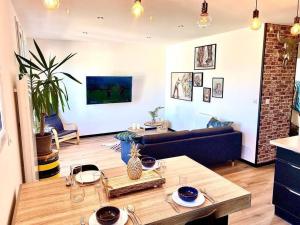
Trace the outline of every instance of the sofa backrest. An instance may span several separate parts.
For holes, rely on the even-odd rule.
[[[147,135],[144,136],[141,141],[143,145],[144,144],[152,144],[165,142],[178,140],[190,138],[190,132],[186,130],[181,131],[173,132],[159,134]]]
[[[190,131],[190,137],[192,138],[199,137],[203,137],[216,135],[229,133],[234,132],[234,129],[231,127],[217,127],[219,128],[214,128],[198,129]]]

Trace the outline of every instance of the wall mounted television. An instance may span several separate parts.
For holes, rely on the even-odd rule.
[[[86,76],[87,98],[87,105],[96,104],[104,104],[115,103],[132,102],[132,77],[130,76]]]

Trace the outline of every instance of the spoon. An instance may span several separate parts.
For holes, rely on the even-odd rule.
[[[142,225],[141,219],[135,214],[135,209],[133,205],[128,205],[127,208],[129,212],[133,214],[136,219],[138,223],[138,224]]]

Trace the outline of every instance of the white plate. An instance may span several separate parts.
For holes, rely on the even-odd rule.
[[[124,225],[126,224],[128,220],[128,216],[127,212],[123,211],[125,210],[120,209],[120,216],[119,220],[115,223],[112,225]],[[94,213],[90,216],[89,221],[89,225],[102,225],[100,224],[99,224],[96,218],[96,213]]]
[[[155,161],[157,162],[151,167],[146,167],[142,166],[142,169],[145,170],[155,170],[159,168],[160,168],[160,166],[159,161]]]
[[[191,202],[188,202],[184,201],[181,199],[180,198],[178,194],[178,191],[174,191],[176,192],[173,192],[172,197],[173,201],[179,205],[186,207],[196,207],[201,205],[205,202],[205,198],[201,192],[198,193],[198,196],[196,200]]]
[[[77,182],[85,184],[86,183],[92,183],[97,181],[100,180],[101,175],[100,171],[90,170],[82,172],[81,172],[77,174],[76,173],[75,179]],[[96,173],[97,173],[97,177],[93,175]]]

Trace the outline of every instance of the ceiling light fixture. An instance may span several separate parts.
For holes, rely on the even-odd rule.
[[[290,31],[291,31],[291,34],[295,36],[300,34],[300,19],[298,15],[299,15],[299,0],[298,0],[297,9],[297,15],[294,19],[294,23]]]
[[[60,0],[43,0],[43,3],[46,8],[50,10],[54,10],[58,9],[60,4]]]
[[[198,24],[200,27],[206,27],[211,24],[212,20],[213,19],[209,16],[208,11],[208,3],[204,0],[204,2],[202,4],[202,9],[201,14],[199,19]]]
[[[132,14],[137,18],[141,16],[143,14],[144,10],[144,9],[141,3],[141,0],[135,0],[135,2],[133,6],[132,7]]]
[[[254,30],[259,30],[262,24],[261,20],[259,18],[259,10],[257,8],[258,3],[257,2],[259,0],[256,0],[256,6],[255,10],[253,12],[253,17],[251,23],[251,29]]]

